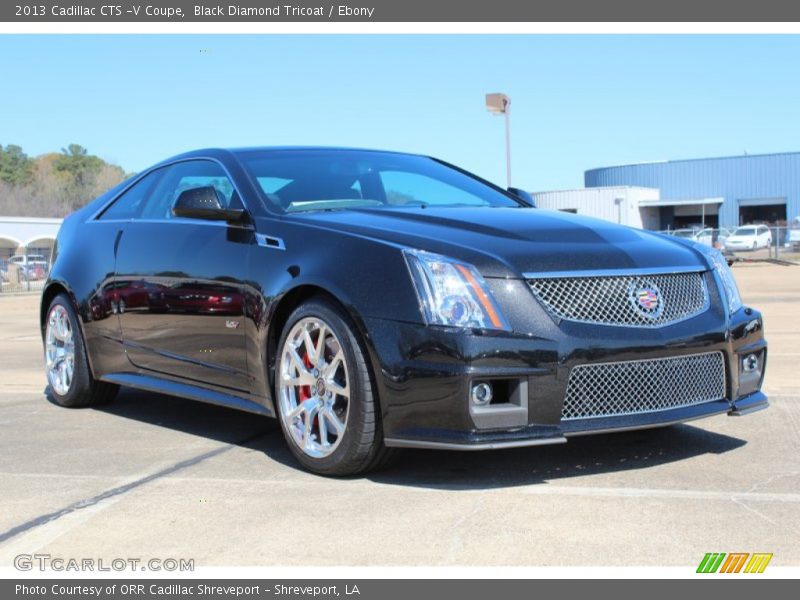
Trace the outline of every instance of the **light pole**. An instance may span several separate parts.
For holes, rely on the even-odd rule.
[[[510,130],[510,106],[511,102],[509,97],[502,93],[490,93],[486,95],[486,109],[495,116],[504,115],[505,120],[506,156],[507,187],[511,187],[511,153]]]

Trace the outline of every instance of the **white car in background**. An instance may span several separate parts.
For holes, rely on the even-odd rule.
[[[712,247],[717,247],[724,246],[726,240],[731,235],[731,231],[725,228],[713,229],[715,228],[706,228],[696,232],[693,237],[694,241]]]
[[[796,251],[800,249],[800,217],[797,217],[789,224],[785,241],[785,245]]]
[[[725,241],[725,248],[732,251],[741,250],[755,250],[759,248],[766,248],[770,246],[772,242],[772,235],[770,229],[765,225],[748,225],[737,228]]]
[[[667,232],[670,235],[681,238],[686,239],[694,240],[698,230],[689,228],[683,228],[681,229],[677,229]]]
[[[718,229],[710,228],[683,228],[666,232],[673,236],[691,240],[711,247],[718,247],[723,244],[731,232],[723,228]]]
[[[8,264],[17,266],[20,270],[22,276],[28,279],[45,279],[49,271],[49,263],[45,256],[36,254],[28,255],[17,255],[8,259]]]

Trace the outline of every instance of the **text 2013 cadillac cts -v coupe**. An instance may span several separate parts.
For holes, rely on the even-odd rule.
[[[695,243],[573,215],[535,209],[522,191],[508,192],[453,166],[426,156],[350,149],[268,148],[196,151],[164,161],[115,188],[66,219],[58,236],[55,261],[42,297],[41,322],[51,397],[64,407],[107,403],[123,385],[211,402],[277,418],[294,456],[310,471],[332,475],[358,474],[382,465],[393,448],[491,449],[557,443],[576,435],[659,426],[721,413],[740,415],[768,405],[761,390],[767,351],[760,312],[743,306],[731,270],[717,251]]]

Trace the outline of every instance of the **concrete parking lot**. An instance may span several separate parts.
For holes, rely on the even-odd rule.
[[[104,409],[66,410],[46,401],[35,295],[0,298],[0,565],[8,567],[16,554],[42,552],[67,558],[164,557],[194,558],[197,566],[243,565],[697,565],[706,552],[773,552],[772,565],[800,565],[800,268],[753,263],[734,267],[746,301],[764,311],[770,354],[766,387],[772,402],[770,409],[742,418],[719,417],[659,430],[574,439],[565,445],[481,453],[407,452],[391,470],[361,479],[332,481],[299,471],[279,434],[262,417],[142,392],[124,391],[115,403]]]

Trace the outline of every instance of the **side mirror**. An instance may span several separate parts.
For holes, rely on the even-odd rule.
[[[531,207],[536,209],[536,204],[534,199],[532,195],[528,192],[519,188],[509,187],[507,191]]]
[[[246,219],[246,212],[242,209],[229,209],[223,207],[216,188],[212,186],[202,186],[185,190],[180,193],[172,209],[173,216],[215,221],[224,221],[232,223],[241,222]]]

